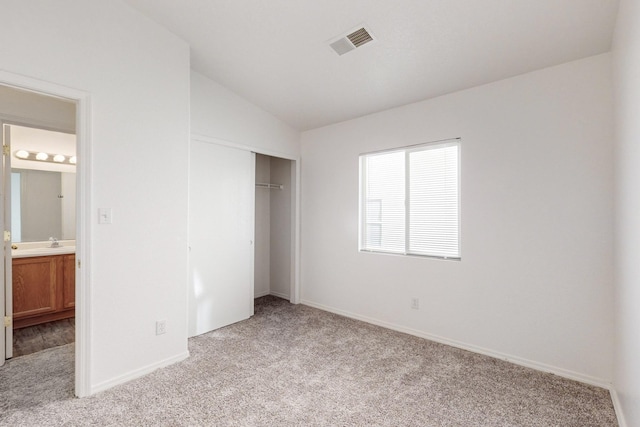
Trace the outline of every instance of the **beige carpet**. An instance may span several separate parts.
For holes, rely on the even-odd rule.
[[[85,399],[72,398],[73,346],[67,345],[11,360],[0,371],[0,426],[369,426],[524,426],[601,427],[617,425],[609,394],[604,390],[349,319],[304,306],[294,306],[273,296],[256,300],[256,315],[249,320],[191,339],[189,343],[191,358],[137,380]]]

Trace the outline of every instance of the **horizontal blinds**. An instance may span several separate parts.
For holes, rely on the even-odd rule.
[[[365,250],[455,258],[459,257],[459,143],[449,141],[442,144],[434,144],[403,150],[371,154],[362,156],[362,201],[361,248]]]
[[[458,220],[458,144],[445,147],[425,149],[408,153],[409,159],[409,253],[446,257],[459,257],[458,244],[459,239]]]

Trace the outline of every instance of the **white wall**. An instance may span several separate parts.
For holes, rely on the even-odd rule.
[[[193,135],[199,135],[219,139],[252,149],[257,152],[289,158],[297,158],[300,152],[299,141],[299,132],[273,116],[219,84],[196,72],[191,72],[191,131]]]
[[[271,190],[270,211],[270,227],[271,231],[270,246],[270,288],[271,294],[288,299],[290,298],[291,276],[291,241],[292,207],[291,176],[292,161],[271,156],[270,162],[271,178],[271,183],[284,185],[282,190]]]
[[[592,383],[605,385],[612,380],[613,317],[612,272],[612,114],[610,56],[604,54],[307,132],[302,133],[302,302],[502,357]],[[461,220],[462,262],[358,252],[358,154],[455,137],[462,137]],[[420,310],[410,310],[412,296],[420,299]]]
[[[616,173],[615,255],[616,297],[615,301],[616,323],[616,346],[614,388],[614,400],[618,405],[618,411],[621,425],[635,426],[640,425],[640,288],[640,264],[637,257],[640,252],[640,157],[639,135],[640,131],[640,2],[636,0],[621,0],[620,5],[613,50],[615,108],[616,118],[616,153],[615,157]]]
[[[120,1],[68,0],[63,2],[2,0],[0,6],[4,19],[0,31],[0,70],[37,79],[89,93],[91,102],[90,145],[92,149],[91,202],[86,214],[91,221],[89,230],[91,283],[82,283],[90,292],[91,328],[90,388],[93,392],[187,355],[187,239],[187,193],[189,121],[189,46]],[[113,207],[113,225],[97,225],[97,207]],[[155,320],[167,320],[167,334],[155,336]]]
[[[271,199],[270,194],[272,190],[265,188],[256,187],[255,192],[255,219],[254,242],[255,253],[254,258],[254,298],[270,294],[271,289],[270,280],[270,249],[271,237],[270,233],[271,227]],[[270,171],[271,157],[258,154],[256,157],[256,183],[270,183]]]

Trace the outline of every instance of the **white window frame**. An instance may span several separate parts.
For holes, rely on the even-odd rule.
[[[408,146],[359,154],[359,161],[359,239],[359,252],[423,257],[450,260],[461,260],[461,148],[461,138],[455,138]],[[447,147],[457,145],[457,230],[458,235],[457,244],[457,256],[432,255],[412,252],[409,250],[410,230],[410,199],[409,201],[410,181],[409,158],[411,153],[422,151],[426,149],[434,149]],[[404,152],[405,172],[404,184],[405,198],[405,246],[404,251],[393,251],[366,247],[365,241],[367,234],[366,226],[367,222],[366,213],[367,195],[366,160],[369,156],[376,155],[397,153]]]

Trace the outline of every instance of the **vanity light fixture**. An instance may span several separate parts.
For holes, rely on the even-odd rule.
[[[19,150],[14,153],[16,158],[24,160],[47,162],[60,164],[75,165],[76,163],[76,156],[70,156],[59,154],[53,154],[42,152],[38,152],[23,150]]]

